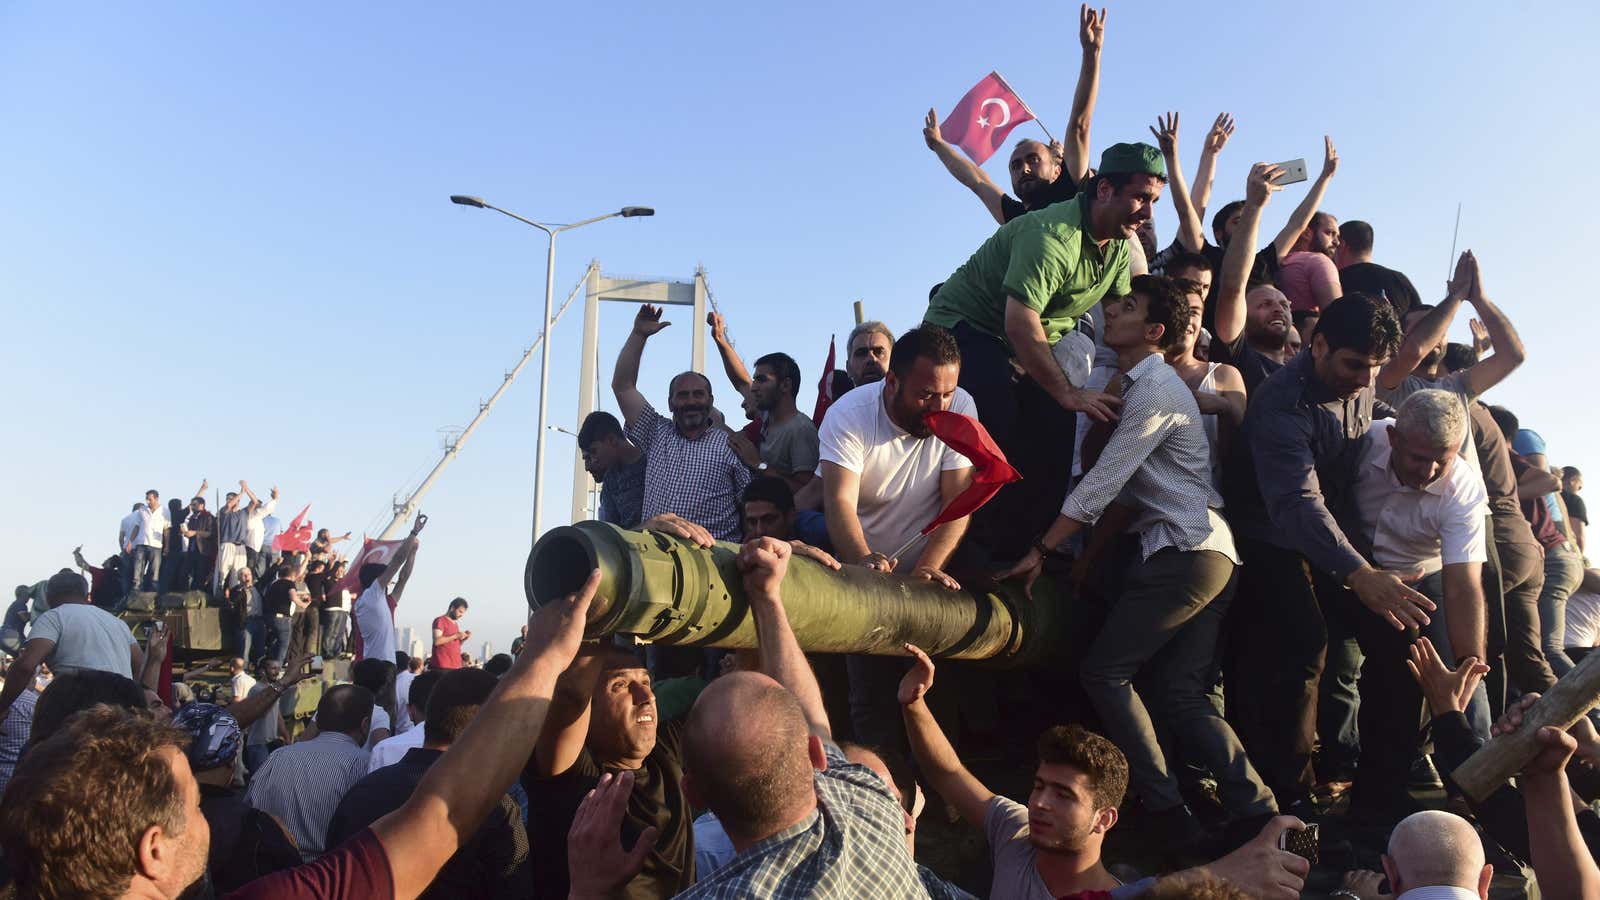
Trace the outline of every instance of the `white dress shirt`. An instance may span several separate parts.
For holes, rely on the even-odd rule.
[[[422,747],[424,742],[424,729],[420,722],[416,726],[403,733],[389,737],[379,742],[372,750],[369,757],[368,772],[399,762],[409,750]]]
[[[132,541],[133,546],[147,546],[159,549],[163,546],[163,537],[168,524],[164,510],[158,506],[156,510],[151,510],[147,507],[142,507],[137,513],[138,519]]]
[[[277,498],[273,497],[247,514],[245,546],[259,551],[264,550],[265,532],[263,520],[272,514],[276,508]]]
[[[1389,428],[1393,420],[1374,421],[1368,431],[1357,468],[1355,498],[1365,535],[1372,542],[1374,561],[1379,568],[1406,571],[1420,568],[1425,576],[1433,574],[1450,564],[1487,561],[1485,523],[1488,514],[1487,493],[1482,477],[1464,464],[1452,464],[1448,472],[1420,490],[1402,485],[1390,465],[1391,451]]]

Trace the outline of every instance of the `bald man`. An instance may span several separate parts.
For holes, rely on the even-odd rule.
[[[1486,864],[1481,840],[1471,824],[1457,815],[1439,810],[1427,810],[1408,816],[1397,825],[1391,835],[1382,863],[1396,900],[1403,900],[1410,895],[1416,900],[1425,896],[1431,900],[1479,898],[1487,900],[1493,873],[1493,866]]]
[[[832,896],[921,897],[927,895],[905,843],[905,816],[882,779],[863,766],[851,764],[833,742],[819,687],[786,619],[779,587],[789,564],[790,544],[761,537],[744,545],[737,558],[761,651],[761,672],[737,672],[718,679],[700,695],[685,726],[683,789],[693,807],[710,807],[722,824],[737,852],[734,859],[684,893],[683,897],[776,896]]]

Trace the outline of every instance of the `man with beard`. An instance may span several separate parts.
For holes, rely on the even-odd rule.
[[[978,412],[967,392],[957,386],[962,366],[961,352],[950,333],[936,326],[924,325],[904,333],[894,345],[889,373],[883,381],[853,390],[834,403],[822,426],[820,470],[828,535],[835,554],[842,561],[957,588],[958,584],[943,571],[968,526],[968,516],[942,525],[926,537],[912,541],[945,504],[965,490],[973,478],[972,462],[933,435],[923,418],[925,412],[948,410],[974,417]],[[887,703],[902,666],[897,659],[853,655],[848,658],[851,717],[858,740],[893,749],[904,748],[904,738]]]
[[[816,425],[795,406],[801,381],[799,366],[785,353],[772,353],[757,359],[749,390],[757,409],[764,414],[765,424],[760,449],[761,462],[757,470],[782,479],[797,491],[812,479],[818,462],[818,439]]]
[[[613,415],[604,411],[596,411],[587,416],[579,430],[578,441],[585,468],[592,478],[601,485],[598,519],[626,529],[637,529],[641,523],[646,467],[643,453],[628,441],[621,425]]]
[[[929,109],[923,133],[927,144],[957,181],[972,190],[999,224],[1004,224],[1026,213],[1075,198],[1088,173],[1090,128],[1098,89],[1100,58],[1104,42],[1105,12],[1092,10],[1086,3],[1080,7],[1080,37],[1082,61],[1066,135],[1067,147],[1030,140],[1019,141],[1010,157],[1008,167],[1016,199],[1002,192],[981,168],[943,140],[936,111]]]
[[[1014,560],[1051,520],[1066,490],[1071,467],[1063,461],[1076,429],[1075,413],[1082,412],[1098,422],[1115,419],[1117,400],[1102,392],[1073,385],[1053,352],[1054,345],[1077,326],[1077,319],[1105,298],[1125,296],[1129,291],[1130,237],[1151,214],[1167,180],[1161,152],[1147,144],[1116,144],[1106,150],[1091,186],[1075,200],[1020,217],[1001,227],[937,290],[924,316],[925,322],[950,329],[961,351],[960,386],[971,395],[983,424],[1029,485],[1010,484],[980,511],[980,533],[993,557]]]
[[[894,337],[892,331],[881,321],[867,321],[854,326],[847,340],[847,355],[846,370],[854,386],[858,387],[880,381],[884,378],[890,364]]]
[[[1336,218],[1327,212],[1316,212],[1306,229],[1296,240],[1293,250],[1283,257],[1275,281],[1289,299],[1294,310],[1320,310],[1344,294],[1333,259],[1339,243],[1339,230]]]
[[[670,511],[709,530],[716,539],[735,540],[739,532],[738,499],[751,479],[751,472],[729,444],[730,433],[713,425],[709,414],[714,400],[709,379],[694,371],[682,372],[670,381],[668,403],[672,419],[661,416],[635,385],[646,340],[671,324],[661,320],[662,308],[645,304],[640,309],[631,332],[618,357],[612,385],[627,426],[628,436],[648,460],[641,513],[645,520]]]
[[[1289,355],[1287,348],[1292,323],[1290,303],[1281,291],[1269,283],[1247,288],[1253,263],[1251,249],[1256,242],[1262,213],[1272,193],[1282,189],[1274,180],[1282,173],[1279,167],[1257,163],[1252,169],[1247,181],[1245,200],[1232,230],[1233,239],[1222,259],[1213,305],[1215,319],[1212,325],[1213,337],[1209,350],[1209,360],[1233,365],[1243,376],[1247,392],[1252,394],[1262,381],[1282,366]]]

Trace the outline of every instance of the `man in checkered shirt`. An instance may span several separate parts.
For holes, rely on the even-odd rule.
[[[739,532],[738,500],[753,476],[728,443],[729,432],[713,425],[710,416],[713,399],[711,384],[704,375],[689,370],[674,377],[669,387],[669,419],[659,414],[635,386],[646,340],[671,324],[661,320],[661,308],[644,304],[636,317],[632,331],[621,350],[613,377],[613,389],[626,422],[628,436],[644,453],[647,461],[642,516],[647,521],[661,514],[674,513],[708,530],[716,539],[737,540]]]

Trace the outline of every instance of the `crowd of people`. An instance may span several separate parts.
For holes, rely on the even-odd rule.
[[[665,416],[637,383],[647,342],[668,324],[657,307],[641,306],[615,365],[612,386],[620,415],[592,413],[577,436],[604,521],[708,546],[731,541],[760,650],[726,654],[582,640],[586,612],[600,581],[538,610],[507,654],[466,666],[463,597],[434,619],[429,660],[398,653],[393,616],[414,567],[425,516],[387,559],[350,568],[325,529],[303,554],[274,551],[276,488],[264,503],[245,482],[212,514],[200,488],[187,507],[151,491],[120,524],[115,555],[19,588],[0,635],[11,661],[0,697],[0,853],[18,896],[453,897],[970,897],[916,845],[924,787],[987,842],[994,898],[1299,896],[1316,855],[1314,824],[1337,811],[1375,866],[1344,875],[1340,897],[1487,896],[1495,858],[1528,861],[1544,896],[1600,896],[1596,718],[1536,732],[1542,752],[1489,798],[1463,798],[1449,775],[1490,738],[1522,729],[1525,712],[1600,643],[1600,571],[1587,567],[1582,475],[1509,409],[1485,401],[1529,356],[1474,252],[1462,253],[1438,302],[1428,303],[1405,274],[1374,262],[1375,228],[1324,206],[1340,163],[1334,145],[1283,229],[1263,243],[1262,220],[1287,173],[1260,163],[1205,227],[1217,163],[1236,126],[1225,113],[1208,128],[1192,183],[1179,165],[1179,115],[1160,116],[1148,142],[1111,143],[1089,167],[1105,12],[1080,11],[1081,70],[1064,143],[1018,142],[1008,161],[1013,197],[945,142],[930,110],[923,139],[1000,227],[928,294],[926,311],[902,331],[863,321],[847,337],[845,369],[825,373],[812,416],[800,409],[807,382],[789,353],[765,352],[748,369],[717,312],[706,323],[747,424],[727,423],[704,372],[682,372],[667,383]],[[795,565],[857,566],[940,590],[995,584],[1012,602],[1059,604],[1076,625],[1044,671],[997,673],[936,662],[913,644],[899,656],[806,654],[783,606],[784,574]],[[151,593],[191,591],[222,605],[236,648],[225,689],[186,700],[196,673],[169,681],[164,631],[140,641],[119,616]],[[976,464],[933,432],[934,411],[975,418],[1022,477],[972,513],[926,528],[975,482]],[[971,768],[1024,724],[1037,747],[1026,804],[986,787]],[[299,734],[284,701],[323,659],[351,661]],[[1101,850],[1119,824],[1167,866],[1114,872]],[[1151,212],[1165,194],[1178,216],[1177,235],[1160,247]],[[1446,342],[1463,306],[1472,307],[1472,344]],[[1444,788],[1450,809],[1423,809],[1417,787]]]

